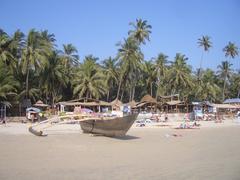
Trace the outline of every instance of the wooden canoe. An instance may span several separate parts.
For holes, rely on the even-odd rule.
[[[80,122],[81,129],[82,129],[84,133],[100,134],[101,135],[113,137],[114,136],[124,136],[130,128],[136,119],[138,115],[139,114],[132,114],[130,115],[129,115],[121,117],[117,117],[97,119],[84,120]]]

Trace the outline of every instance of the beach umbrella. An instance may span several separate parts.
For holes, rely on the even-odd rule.
[[[37,108],[33,107],[29,107],[31,108],[27,108],[26,111],[27,112],[32,112],[39,113],[41,110]]]
[[[39,100],[32,106],[39,107],[48,107],[50,105],[45,104],[40,100]]]

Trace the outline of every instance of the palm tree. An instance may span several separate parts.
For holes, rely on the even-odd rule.
[[[167,58],[169,57],[164,54],[162,53],[161,52],[155,60],[155,71],[157,78],[157,84],[158,88],[157,86],[156,100],[159,93],[160,87],[161,89],[161,83],[163,86],[163,82],[166,77],[166,76],[168,69],[166,63],[167,65],[168,61]]]
[[[118,76],[116,68],[116,59],[113,59],[110,57],[104,61],[103,64],[104,73],[106,77],[106,82],[108,86],[107,97],[107,101],[109,101],[109,97],[110,91],[113,87],[114,85],[118,80]]]
[[[222,50],[225,52],[225,57],[229,57],[230,56],[233,60],[237,55],[238,57],[239,51],[238,47],[234,44],[235,43],[229,42],[227,46],[224,46],[226,47]],[[240,94],[240,88],[238,91],[238,94]]]
[[[199,67],[200,71],[200,75],[201,73],[202,64],[203,58],[203,54],[204,50],[206,53],[209,49],[210,48],[212,47],[212,42],[210,41],[210,37],[208,36],[202,36],[202,37],[198,39],[198,41],[199,47],[203,47],[202,56],[201,54],[200,68]]]
[[[42,30],[40,34],[43,40],[51,46],[49,47],[53,47],[57,45],[54,44],[56,40],[55,38],[55,35],[53,34],[51,34],[47,31],[49,30],[44,30],[43,32]]]
[[[152,97],[153,95],[153,85],[156,81],[156,74],[154,70],[155,70],[154,64],[150,61],[145,61],[144,68],[143,66],[144,70],[144,71],[146,75],[146,85],[148,90],[150,90],[150,93],[149,93]]]
[[[29,96],[29,76],[30,70],[35,71],[36,71],[37,68],[43,68],[44,66],[47,62],[47,58],[51,52],[51,49],[48,48],[50,47],[46,45],[41,37],[39,32],[38,32],[33,29],[31,29],[27,36],[26,43],[25,47],[24,47],[22,56],[24,72],[26,73],[26,97],[28,100]]]
[[[194,92],[198,98],[198,100],[204,101],[210,101],[212,102],[218,100],[218,95],[220,91],[220,89],[216,82],[217,82],[217,78],[213,70],[207,69],[207,70],[203,72],[203,75],[201,80],[200,82],[202,83],[196,83],[195,86],[195,92]]]
[[[233,98],[238,97],[239,99],[240,94],[239,89],[240,91],[240,73],[238,70],[236,73],[235,71],[230,79],[230,85],[231,83],[230,90],[231,94],[230,92],[230,98]]]
[[[118,63],[120,67],[121,72],[120,73],[120,79],[118,85],[117,98],[119,98],[120,88],[121,90],[122,84],[122,83],[128,79],[130,75],[132,75],[137,72],[140,67],[141,69],[141,62],[143,58],[143,56],[137,43],[135,39],[130,37],[131,38],[125,39],[123,44],[120,44],[120,48],[118,50],[118,54],[117,58],[119,61]],[[135,79],[131,79],[132,83],[134,80]]]
[[[193,86],[191,75],[191,70],[189,66],[188,66],[186,62],[189,59],[183,55],[179,53],[177,53],[175,59],[175,60],[172,64],[169,74],[169,83],[172,93],[182,93],[180,92],[187,88],[188,88],[188,92],[190,87],[191,89]]]
[[[79,51],[77,51],[76,47],[71,44],[64,44],[63,47],[63,57],[65,68],[69,68],[68,69],[76,65],[79,65],[79,58],[77,54],[75,54]]]
[[[92,56],[87,56],[84,61],[81,65],[78,71],[74,80],[74,89],[73,93],[79,97],[97,98],[98,99],[103,95],[105,94],[107,90],[106,85],[107,87],[105,77],[103,73],[100,69],[100,68],[96,63],[97,58],[95,58]]]
[[[223,51],[225,52],[225,56],[228,57],[230,56],[233,60],[234,59],[236,55],[237,57],[239,52],[238,47],[234,44],[235,43],[229,42],[227,46],[224,47]]]
[[[15,31],[15,32],[12,38],[12,42],[10,46],[12,54],[17,61],[14,61],[18,63],[18,60],[19,62],[22,54],[22,50],[25,44],[24,39],[25,36],[24,33],[23,33],[19,30]]]
[[[223,61],[221,64],[221,65],[218,66],[219,70],[218,73],[220,77],[221,78],[222,78],[224,82],[223,83],[222,99],[223,102],[225,98],[226,85],[229,80],[230,77],[232,73],[232,69],[231,68],[232,64],[231,63],[227,61]]]
[[[46,95],[46,97],[50,97],[51,101],[52,106],[53,105],[60,95],[62,87],[66,86],[67,79],[65,75],[65,70],[60,58],[58,55],[59,54],[55,51],[53,51],[51,56],[49,57],[48,62],[49,62],[42,71],[40,75],[41,79],[40,80],[41,87],[43,87],[43,91]]]
[[[13,42],[11,38],[7,35],[7,33],[0,29],[0,62],[4,62],[5,64],[6,65],[10,65],[12,61],[16,60],[14,58],[14,57],[11,52],[11,43]]]
[[[9,95],[16,95],[18,83],[15,81],[13,76],[7,67],[1,62],[0,63],[0,102],[3,101],[7,101]]]
[[[131,21],[130,25],[133,26],[133,30],[131,30],[127,33],[132,37],[135,38],[140,45],[141,43],[145,44],[145,40],[146,38],[149,42],[150,41],[149,36],[150,32],[151,33],[150,29],[152,28],[151,25],[148,25],[146,20],[138,19],[136,19],[136,23],[132,22]]]

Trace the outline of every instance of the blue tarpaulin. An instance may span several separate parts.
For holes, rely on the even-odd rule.
[[[230,103],[240,103],[240,98],[233,98],[231,99],[226,99],[223,103],[227,104]]]
[[[27,107],[26,112],[34,111],[33,112],[39,113],[41,110],[37,108],[31,107],[29,108],[28,109]]]

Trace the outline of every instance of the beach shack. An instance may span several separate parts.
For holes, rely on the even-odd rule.
[[[235,104],[212,104],[215,109],[216,109],[216,113],[220,116],[224,117],[228,117],[233,118],[237,112],[240,108],[240,106]]]
[[[121,109],[121,107],[123,104],[120,100],[116,98],[116,99],[111,102],[110,103],[113,111],[120,111]]]
[[[61,102],[57,103],[58,108],[61,113],[65,112],[72,113],[75,111],[76,112],[80,112],[82,108],[87,109],[88,109],[92,111],[93,112],[105,112],[110,109],[111,109],[112,104],[104,101],[102,101],[98,100],[89,98],[82,98],[78,99],[69,101]]]
[[[179,113],[183,112],[181,113],[187,112],[189,111],[187,105],[183,102],[185,101],[175,100],[171,100],[173,101],[170,101],[163,103],[161,107],[162,111],[169,113]],[[186,108],[187,107],[187,110]]]
[[[223,104],[227,104],[240,105],[240,98],[233,98],[231,99],[226,99],[223,103]]]
[[[156,99],[151,96],[151,95],[148,94],[144,96],[139,103],[136,104],[135,108],[137,108],[139,112],[143,111],[150,112],[156,112],[158,104]]]

